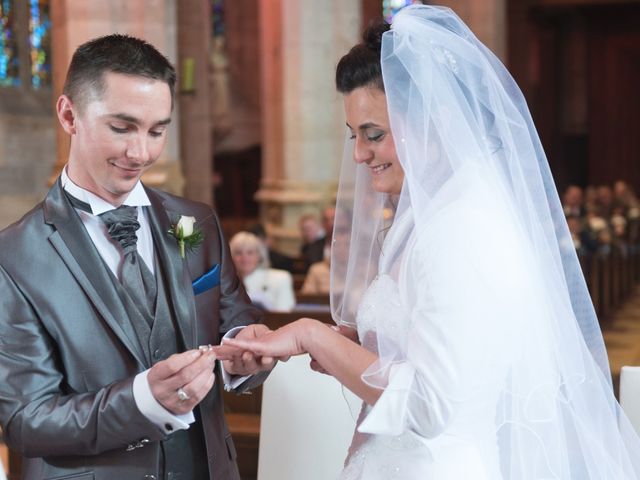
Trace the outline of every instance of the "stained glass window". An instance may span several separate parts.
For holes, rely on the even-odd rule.
[[[11,87],[20,85],[19,59],[16,36],[16,21],[15,0],[0,0],[0,87]]]
[[[224,0],[211,0],[212,12],[212,35],[215,37],[224,37]]]
[[[418,4],[423,3],[419,0],[383,0],[383,15],[386,21],[390,23],[392,22],[394,15],[398,13],[401,9],[407,6],[414,4]]]
[[[33,88],[38,88],[51,83],[51,65],[50,58],[51,24],[49,12],[49,0],[29,0],[29,36],[31,71],[31,83]]]

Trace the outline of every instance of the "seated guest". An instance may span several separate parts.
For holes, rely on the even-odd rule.
[[[247,232],[240,232],[233,236],[230,242],[230,249],[233,262],[249,296],[254,304],[270,311],[291,311],[295,305],[292,276],[289,272],[277,269],[269,268],[268,256],[266,247],[255,234]]]
[[[322,226],[325,232],[325,247],[330,244],[333,233],[335,218],[336,211],[335,207],[331,206],[323,209],[322,214]]]
[[[565,217],[569,217],[582,218],[585,214],[583,202],[583,192],[581,188],[575,185],[570,185],[565,191],[563,195],[562,202]]]
[[[307,214],[302,216],[299,220],[299,227],[302,240],[301,252],[301,256],[304,261],[305,267],[305,273],[313,263],[321,261],[324,256],[324,250],[326,237],[326,233],[322,228],[317,217],[311,214]]]
[[[324,208],[322,215],[323,226],[327,234],[323,252],[323,260],[312,264],[309,269],[300,291],[301,294],[312,295],[330,294],[330,262],[332,254],[331,246],[332,238],[336,241],[338,245],[344,244],[346,232],[350,231],[351,220],[351,212],[344,212],[339,215],[334,237],[334,225],[336,222],[336,210],[334,206]],[[338,248],[338,251],[334,252],[335,258],[338,258],[346,264],[348,252]]]
[[[268,235],[263,225],[259,223],[256,223],[248,228],[248,232],[249,232],[257,236],[267,248],[269,263],[272,268],[285,270],[293,273],[294,269],[295,259],[280,252],[272,248],[272,238]]]
[[[313,263],[321,262],[324,258],[329,256],[335,216],[335,207],[330,206],[323,209],[321,216],[322,225],[320,225],[316,217],[312,215],[306,215],[300,218],[299,224],[303,243],[301,250],[301,256],[304,260],[305,264],[305,272],[307,272]]]
[[[306,274],[304,282],[299,293],[310,295],[329,294],[330,290],[330,252],[322,261],[313,263]]]
[[[585,256],[595,252],[598,248],[597,240],[590,235],[580,218],[575,216],[567,216],[566,218],[572,240],[578,256]]]
[[[614,204],[614,198],[613,191],[611,187],[607,185],[602,185],[596,188],[596,205],[598,206],[600,214],[606,219],[610,218],[613,212]]]

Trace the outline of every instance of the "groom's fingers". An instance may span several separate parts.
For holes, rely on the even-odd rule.
[[[181,390],[188,398],[181,398],[176,391],[160,402],[166,409],[175,414],[180,415],[185,414],[191,411],[198,405],[211,389],[215,381],[215,374],[211,371],[206,370],[202,372],[191,382],[182,387]]]
[[[159,362],[150,369],[147,378],[152,393],[155,399],[169,410],[175,413],[189,412],[201,399],[199,386],[203,379],[209,380],[213,373],[216,358],[213,352],[201,352],[191,351],[173,355],[166,360]],[[181,387],[189,398],[181,400],[177,393]],[[195,382],[193,391],[189,391],[189,385]]]
[[[257,339],[252,340],[248,340],[244,339],[235,338],[225,340],[225,345],[229,345],[238,349],[242,351],[249,351],[262,356],[264,348],[261,344],[261,341]]]
[[[268,356],[265,356],[261,357],[261,363],[263,367],[266,367],[266,369],[270,369],[275,365],[276,361],[276,359],[272,357]]]
[[[225,342],[226,343],[217,346],[213,346],[212,349],[216,356],[220,360],[229,360],[238,357],[242,354],[243,350],[236,347],[232,346]]]
[[[169,358],[154,365],[150,372],[150,374],[154,380],[162,380],[167,379],[178,373],[184,368],[191,364],[202,356],[202,352],[199,350],[191,350],[178,354],[171,355]]]

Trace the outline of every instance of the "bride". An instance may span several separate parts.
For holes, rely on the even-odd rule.
[[[308,351],[315,367],[335,377],[365,402],[341,479],[413,479],[464,480],[534,479],[619,480],[640,478],[640,442],[614,398],[604,344],[542,147],[520,90],[499,60],[483,45],[450,9],[415,5],[400,11],[390,30],[387,24],[368,30],[363,41],[341,59],[336,74],[337,89],[343,94],[348,129],[347,154],[354,159],[343,161],[337,205],[336,225],[348,225],[347,231],[334,231],[332,270],[332,312],[338,328],[304,318],[252,341],[228,341],[231,346],[282,359]]]

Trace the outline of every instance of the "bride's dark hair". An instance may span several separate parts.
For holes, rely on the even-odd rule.
[[[381,67],[381,47],[382,35],[391,28],[383,19],[371,24],[364,32],[362,42],[352,47],[350,51],[341,58],[336,68],[336,87],[339,92],[345,94],[349,93],[357,88],[366,86],[379,88],[384,91]]]

